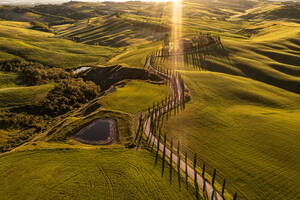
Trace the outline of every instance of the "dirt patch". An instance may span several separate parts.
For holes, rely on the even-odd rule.
[[[104,118],[106,119],[97,119],[87,126],[81,129],[73,138],[78,141],[82,143],[94,145],[105,145],[113,143],[117,136],[117,124],[115,120],[108,118]]]

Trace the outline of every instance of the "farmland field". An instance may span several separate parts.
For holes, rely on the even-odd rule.
[[[234,199],[263,200],[299,199],[300,177],[299,170],[300,136],[300,2],[236,0],[210,1],[189,0],[179,1],[80,2],[74,1],[57,4],[14,5],[0,2],[0,199],[194,199],[203,199],[202,187],[197,193],[198,183],[194,179],[193,163],[201,176],[205,162],[207,182],[220,197],[223,180],[226,179],[225,192],[226,199]],[[163,150],[155,155],[144,129],[150,120],[149,128],[162,144],[167,134],[167,149],[171,150],[170,141],[180,142],[180,155],[188,154],[187,162],[193,175],[189,175],[187,189],[183,175],[180,192],[175,163],[173,173],[169,178],[169,159]],[[113,121],[115,133],[106,135],[107,143],[86,143],[75,139],[75,135],[95,122],[104,120]],[[168,116],[161,117],[161,107],[168,112]],[[170,111],[170,106],[180,104],[177,110]],[[101,134],[101,131],[93,130],[93,134]],[[156,155],[159,161],[154,168]],[[162,178],[162,165],[165,174]]]
[[[183,187],[180,193],[176,184],[170,185],[168,177],[161,178],[160,170],[154,169],[154,157],[150,152],[143,150],[139,151],[126,149],[119,149],[77,150],[41,150],[13,153],[6,155],[0,157],[1,162],[0,166],[1,178],[0,184],[2,188],[0,192],[2,199],[26,199],[30,198],[37,199],[125,199],[195,199],[193,195]]]

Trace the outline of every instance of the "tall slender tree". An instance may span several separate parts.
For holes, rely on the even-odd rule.
[[[238,199],[237,198],[237,193],[235,192],[233,199],[234,200]]]
[[[178,182],[179,192],[181,187],[180,180],[181,182],[180,171],[180,141],[178,141],[177,150],[177,168],[178,178]]]
[[[170,185],[172,182],[172,172],[173,168],[172,170],[173,156],[173,138],[171,138],[171,146],[170,161]]]
[[[224,200],[224,195],[226,180],[225,182],[225,177],[224,179],[222,187],[222,191],[221,194]]]
[[[165,132],[164,139],[163,150],[163,154],[162,169],[162,178],[164,174],[165,161],[166,149],[166,134]]]
[[[197,199],[199,199],[199,194],[198,189],[199,191],[198,186],[197,173],[196,169],[197,163],[197,155],[195,152],[194,159],[194,163],[193,167],[194,171],[194,182],[196,193],[195,194]]]
[[[215,180],[216,174],[216,169],[214,169],[212,180],[212,186],[214,187]]]

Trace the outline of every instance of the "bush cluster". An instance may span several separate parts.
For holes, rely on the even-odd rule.
[[[36,21],[32,21],[31,24],[31,29],[37,30],[40,31],[48,32],[52,32],[52,31],[47,24],[40,22]]]
[[[80,78],[76,79],[69,79],[60,81],[55,87],[52,91],[50,91],[46,98],[41,102],[41,105],[46,114],[53,116],[61,115],[75,108],[77,108],[82,104],[86,103],[94,98],[98,95],[100,91],[100,87],[93,82],[89,81],[85,82]]]
[[[0,127],[3,129],[8,129],[12,128],[17,129],[24,129],[33,128],[39,131],[41,128],[42,123],[43,125],[44,118],[43,116],[33,115],[31,115],[27,113],[16,113],[7,111],[5,112],[1,112],[0,115]]]
[[[57,81],[63,79],[67,79],[72,77],[72,73],[68,72],[63,69],[59,68],[54,68],[46,67],[43,65],[38,63],[21,61],[19,60],[16,60],[12,61],[7,61],[0,63],[0,69],[1,71],[14,72],[21,72],[24,76],[27,82],[32,85],[44,84],[50,81]]]

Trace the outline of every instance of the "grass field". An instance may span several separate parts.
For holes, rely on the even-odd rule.
[[[54,84],[45,84],[40,86],[14,87],[4,88],[0,89],[0,108],[25,105],[36,103],[45,97],[48,93],[54,86]]]
[[[129,81],[124,87],[120,87],[114,92],[100,99],[99,103],[103,105],[107,109],[116,110],[125,112],[133,114],[141,111],[145,110],[154,103],[161,102],[161,100],[168,96],[171,92],[169,86],[163,85],[152,84],[147,82],[141,81]]]
[[[91,46],[70,41],[69,40],[54,38],[54,34],[37,31],[30,29],[30,24],[23,22],[0,21],[0,49],[1,47],[0,59],[4,60],[5,56],[7,59],[18,58],[38,62],[47,65],[59,67],[70,68],[77,67],[81,65],[96,64],[104,64],[114,55],[119,51],[111,47],[95,46]]]
[[[11,87],[22,86],[24,82],[23,83],[22,76],[20,74],[14,73],[0,72],[0,89],[7,88]]]
[[[226,186],[230,193],[238,192],[239,199],[251,200],[262,199],[266,200],[299,199],[300,176],[297,168],[300,164],[299,156],[300,104],[300,43],[299,8],[290,3],[247,1],[200,1],[189,0],[183,2],[183,37],[190,37],[200,32],[220,35],[228,57],[219,55],[207,56],[207,65],[203,71],[181,66],[177,67],[183,76],[191,97],[184,111],[170,118],[164,128],[168,136],[180,141],[182,151],[187,151],[190,158],[196,151],[200,167],[205,160],[208,172],[212,174],[213,167],[217,169],[217,182],[222,183],[221,176],[226,178]],[[154,84],[144,81],[132,80],[118,86],[114,92],[91,102],[54,120],[47,129],[13,152],[0,156],[0,197],[6,199],[180,199],[193,199],[193,193],[184,189],[179,193],[176,184],[169,185],[167,177],[161,178],[159,169],[153,167],[154,155],[144,149],[139,151],[126,149],[123,146],[131,143],[134,136],[134,115],[161,100],[171,92],[167,86]],[[146,56],[161,48],[164,40],[169,36],[172,9],[167,2],[163,4],[138,2],[118,3],[85,3],[71,2],[60,6],[39,6],[19,17],[30,17],[52,24],[50,28],[55,34],[32,30],[29,22],[0,21],[0,61],[16,58],[69,69],[84,65],[123,65],[128,67],[143,68]],[[29,104],[39,101],[52,88],[53,84],[26,87],[19,74],[0,72],[0,109]],[[115,143],[102,149],[96,147],[78,143],[71,138],[75,133],[95,119],[107,117],[117,119],[119,138]],[[19,130],[0,130],[0,143],[19,135]],[[110,74],[109,78],[101,77],[104,81],[114,76]],[[60,20],[67,20],[61,24]]]
[[[166,127],[169,136],[180,140],[183,151],[187,151],[191,156],[195,151],[201,159],[206,162],[211,174],[214,166],[219,173],[226,178],[228,188],[233,192],[237,191],[241,199],[297,199],[299,184],[299,174],[296,169],[300,162],[298,155],[300,151],[299,145],[300,115],[300,96],[291,92],[249,79],[219,73],[207,72],[182,72],[191,95],[192,99],[186,106],[186,110],[168,120]]]
[[[154,156],[150,152],[143,150],[139,151],[133,150],[122,149],[74,150],[40,150],[11,153],[0,157],[0,183],[1,189],[0,194],[2,199],[103,199],[180,199],[194,199],[194,195],[183,186],[179,193],[175,172],[173,177],[174,183],[170,186],[168,176],[161,177],[161,171],[154,168]],[[169,172],[167,166],[165,171]]]

